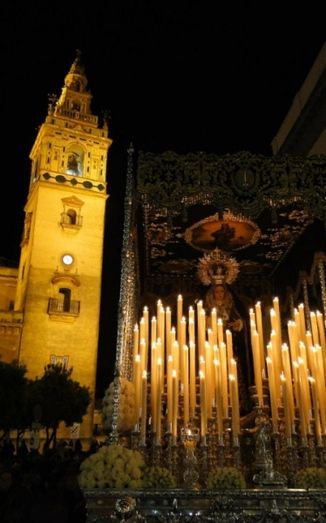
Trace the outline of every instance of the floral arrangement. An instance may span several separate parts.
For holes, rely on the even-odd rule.
[[[294,479],[294,483],[295,487],[307,489],[312,488],[318,489],[318,488],[322,489],[326,489],[326,469],[319,467],[306,467],[296,472]]]
[[[207,477],[207,489],[216,489],[220,490],[227,489],[241,489],[246,487],[246,482],[243,473],[239,469],[229,466],[231,467],[220,467],[210,471]]]
[[[95,453],[87,457],[80,465],[80,472],[78,477],[79,487],[84,488],[141,488],[143,473],[145,466],[145,461],[143,456],[139,451],[130,449],[119,445],[103,446]]]
[[[135,391],[133,383],[125,378],[119,378],[120,395],[119,400],[118,432],[127,432],[133,429],[133,428],[137,422],[137,415],[135,399]],[[112,426],[113,402],[114,386],[114,382],[111,382],[105,393],[102,403],[102,411],[104,428],[107,430],[111,430]]]
[[[236,259],[222,252],[220,249],[216,248],[211,253],[207,254],[200,258],[198,264],[198,276],[201,282],[205,285],[227,283],[225,284],[230,284],[237,278],[239,271],[239,264]]]
[[[143,484],[143,488],[175,488],[177,483],[176,484],[176,479],[172,474],[166,467],[154,466],[149,466],[144,469]]]

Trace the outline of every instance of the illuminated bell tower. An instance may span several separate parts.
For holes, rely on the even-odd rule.
[[[46,119],[40,127],[30,155],[32,163],[29,191],[25,208],[25,220],[21,251],[15,307],[15,311],[23,311],[23,327],[18,360],[26,365],[29,377],[42,376],[45,364],[59,362],[73,368],[72,378],[89,387],[94,397],[95,391],[100,309],[103,246],[105,222],[105,209],[107,197],[106,180],[107,154],[112,141],[108,136],[108,128],[106,122],[100,128],[97,117],[91,113],[91,94],[87,87],[87,79],[79,52],[65,79],[60,98],[50,102]],[[92,405],[80,428],[80,438],[92,437],[93,409]]]

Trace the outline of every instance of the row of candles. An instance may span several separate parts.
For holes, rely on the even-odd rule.
[[[171,323],[171,309],[163,306],[160,299],[157,303],[157,314],[149,320],[148,308],[144,306],[142,319],[134,328],[134,341],[133,380],[135,388],[136,406],[139,417],[141,441],[145,443],[148,417],[150,417],[157,444],[161,443],[162,427],[164,421],[176,442],[178,429],[178,418],[182,417],[182,424],[186,426],[189,421],[199,415],[201,436],[205,438],[209,419],[215,419],[218,436],[223,437],[223,420],[231,416],[232,435],[236,441],[240,433],[240,419],[237,363],[233,356],[233,342],[230,330],[224,329],[222,319],[217,317],[215,307],[206,312],[201,301],[197,302],[196,310],[190,305],[187,318],[183,312],[183,297],[178,295],[176,329]],[[258,406],[265,407],[264,384],[267,377],[269,389],[269,401],[274,432],[278,431],[279,415],[282,408],[286,429],[286,436],[290,440],[295,430],[295,420],[299,420],[300,435],[304,437],[311,433],[313,419],[317,441],[326,433],[326,391],[325,384],[326,364],[325,323],[321,312],[310,312],[311,333],[306,324],[303,303],[294,312],[294,318],[287,323],[287,335],[289,345],[282,340],[283,333],[278,298],[274,298],[269,317],[269,341],[266,337],[266,317],[264,323],[260,302],[256,303],[255,308],[249,310],[251,344]],[[148,380],[150,378],[150,400],[147,404]],[[163,397],[166,401],[163,415]],[[196,388],[199,379],[199,396]],[[151,412],[146,412],[149,403]]]
[[[270,310],[270,336],[265,346],[261,310],[259,301],[249,312],[250,320],[251,343],[253,354],[255,381],[259,405],[264,406],[263,389],[263,383],[267,373],[273,430],[277,433],[280,409],[283,409],[283,418],[285,422],[286,435],[289,441],[296,431],[297,419],[301,438],[314,434],[319,445],[322,440],[322,436],[326,434],[326,384],[325,380],[326,370],[325,322],[322,314],[318,311],[306,312],[303,303],[294,309],[293,318],[287,322],[287,327],[283,333],[278,298],[274,298],[273,306]],[[309,324],[305,321],[308,316]],[[284,336],[288,341],[283,341]]]
[[[136,398],[136,407],[139,414],[141,439],[144,443],[146,436],[147,417],[150,417],[156,441],[159,445],[162,435],[162,425],[164,421],[176,441],[178,428],[178,418],[182,417],[182,424],[186,425],[200,413],[200,430],[202,438],[206,437],[208,418],[216,418],[218,435],[223,436],[223,419],[228,418],[231,410],[233,438],[238,438],[240,431],[240,424],[237,363],[233,356],[233,344],[231,331],[223,329],[222,319],[217,317],[215,307],[211,310],[208,317],[201,301],[197,302],[196,309],[189,307],[187,319],[183,313],[183,298],[179,294],[177,302],[177,327],[171,325],[171,309],[163,306],[160,299],[157,303],[157,315],[152,317],[149,323],[148,307],[144,307],[142,319],[134,328],[134,348],[133,376]],[[147,412],[147,384],[150,378],[150,413]],[[165,412],[163,421],[163,398],[166,398]],[[199,396],[196,390],[199,380]]]

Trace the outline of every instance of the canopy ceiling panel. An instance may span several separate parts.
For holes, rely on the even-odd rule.
[[[291,262],[291,278],[295,272],[293,256],[300,245],[296,268],[302,271],[310,262],[314,251],[324,250],[324,226],[326,207],[326,156],[302,157],[289,155],[266,157],[245,152],[223,156],[201,153],[182,155],[171,152],[157,154],[140,152],[137,163],[137,195],[141,210],[139,221],[141,243],[139,254],[144,280],[159,281],[177,280],[181,277],[196,284],[198,261],[203,254],[218,248],[233,255],[240,264],[240,279],[249,284],[254,278],[278,279],[286,275],[285,265]]]

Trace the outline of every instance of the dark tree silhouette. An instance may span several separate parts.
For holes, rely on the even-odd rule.
[[[57,430],[60,422],[64,422],[66,426],[70,426],[76,422],[81,422],[83,417],[86,413],[91,397],[88,387],[80,385],[78,381],[74,381],[71,377],[74,368],[67,369],[63,366],[59,364],[50,364],[44,367],[44,375],[40,378],[36,378],[33,383],[33,394],[34,404],[39,406],[40,416],[40,424],[46,429],[46,439],[45,446],[48,447],[52,444],[54,448],[56,445],[56,440]]]
[[[31,425],[32,415],[29,406],[29,381],[26,376],[27,370],[25,366],[17,363],[18,362],[6,363],[0,361],[0,439],[5,437],[9,434],[10,430],[16,429],[20,432],[24,432],[25,429]]]

